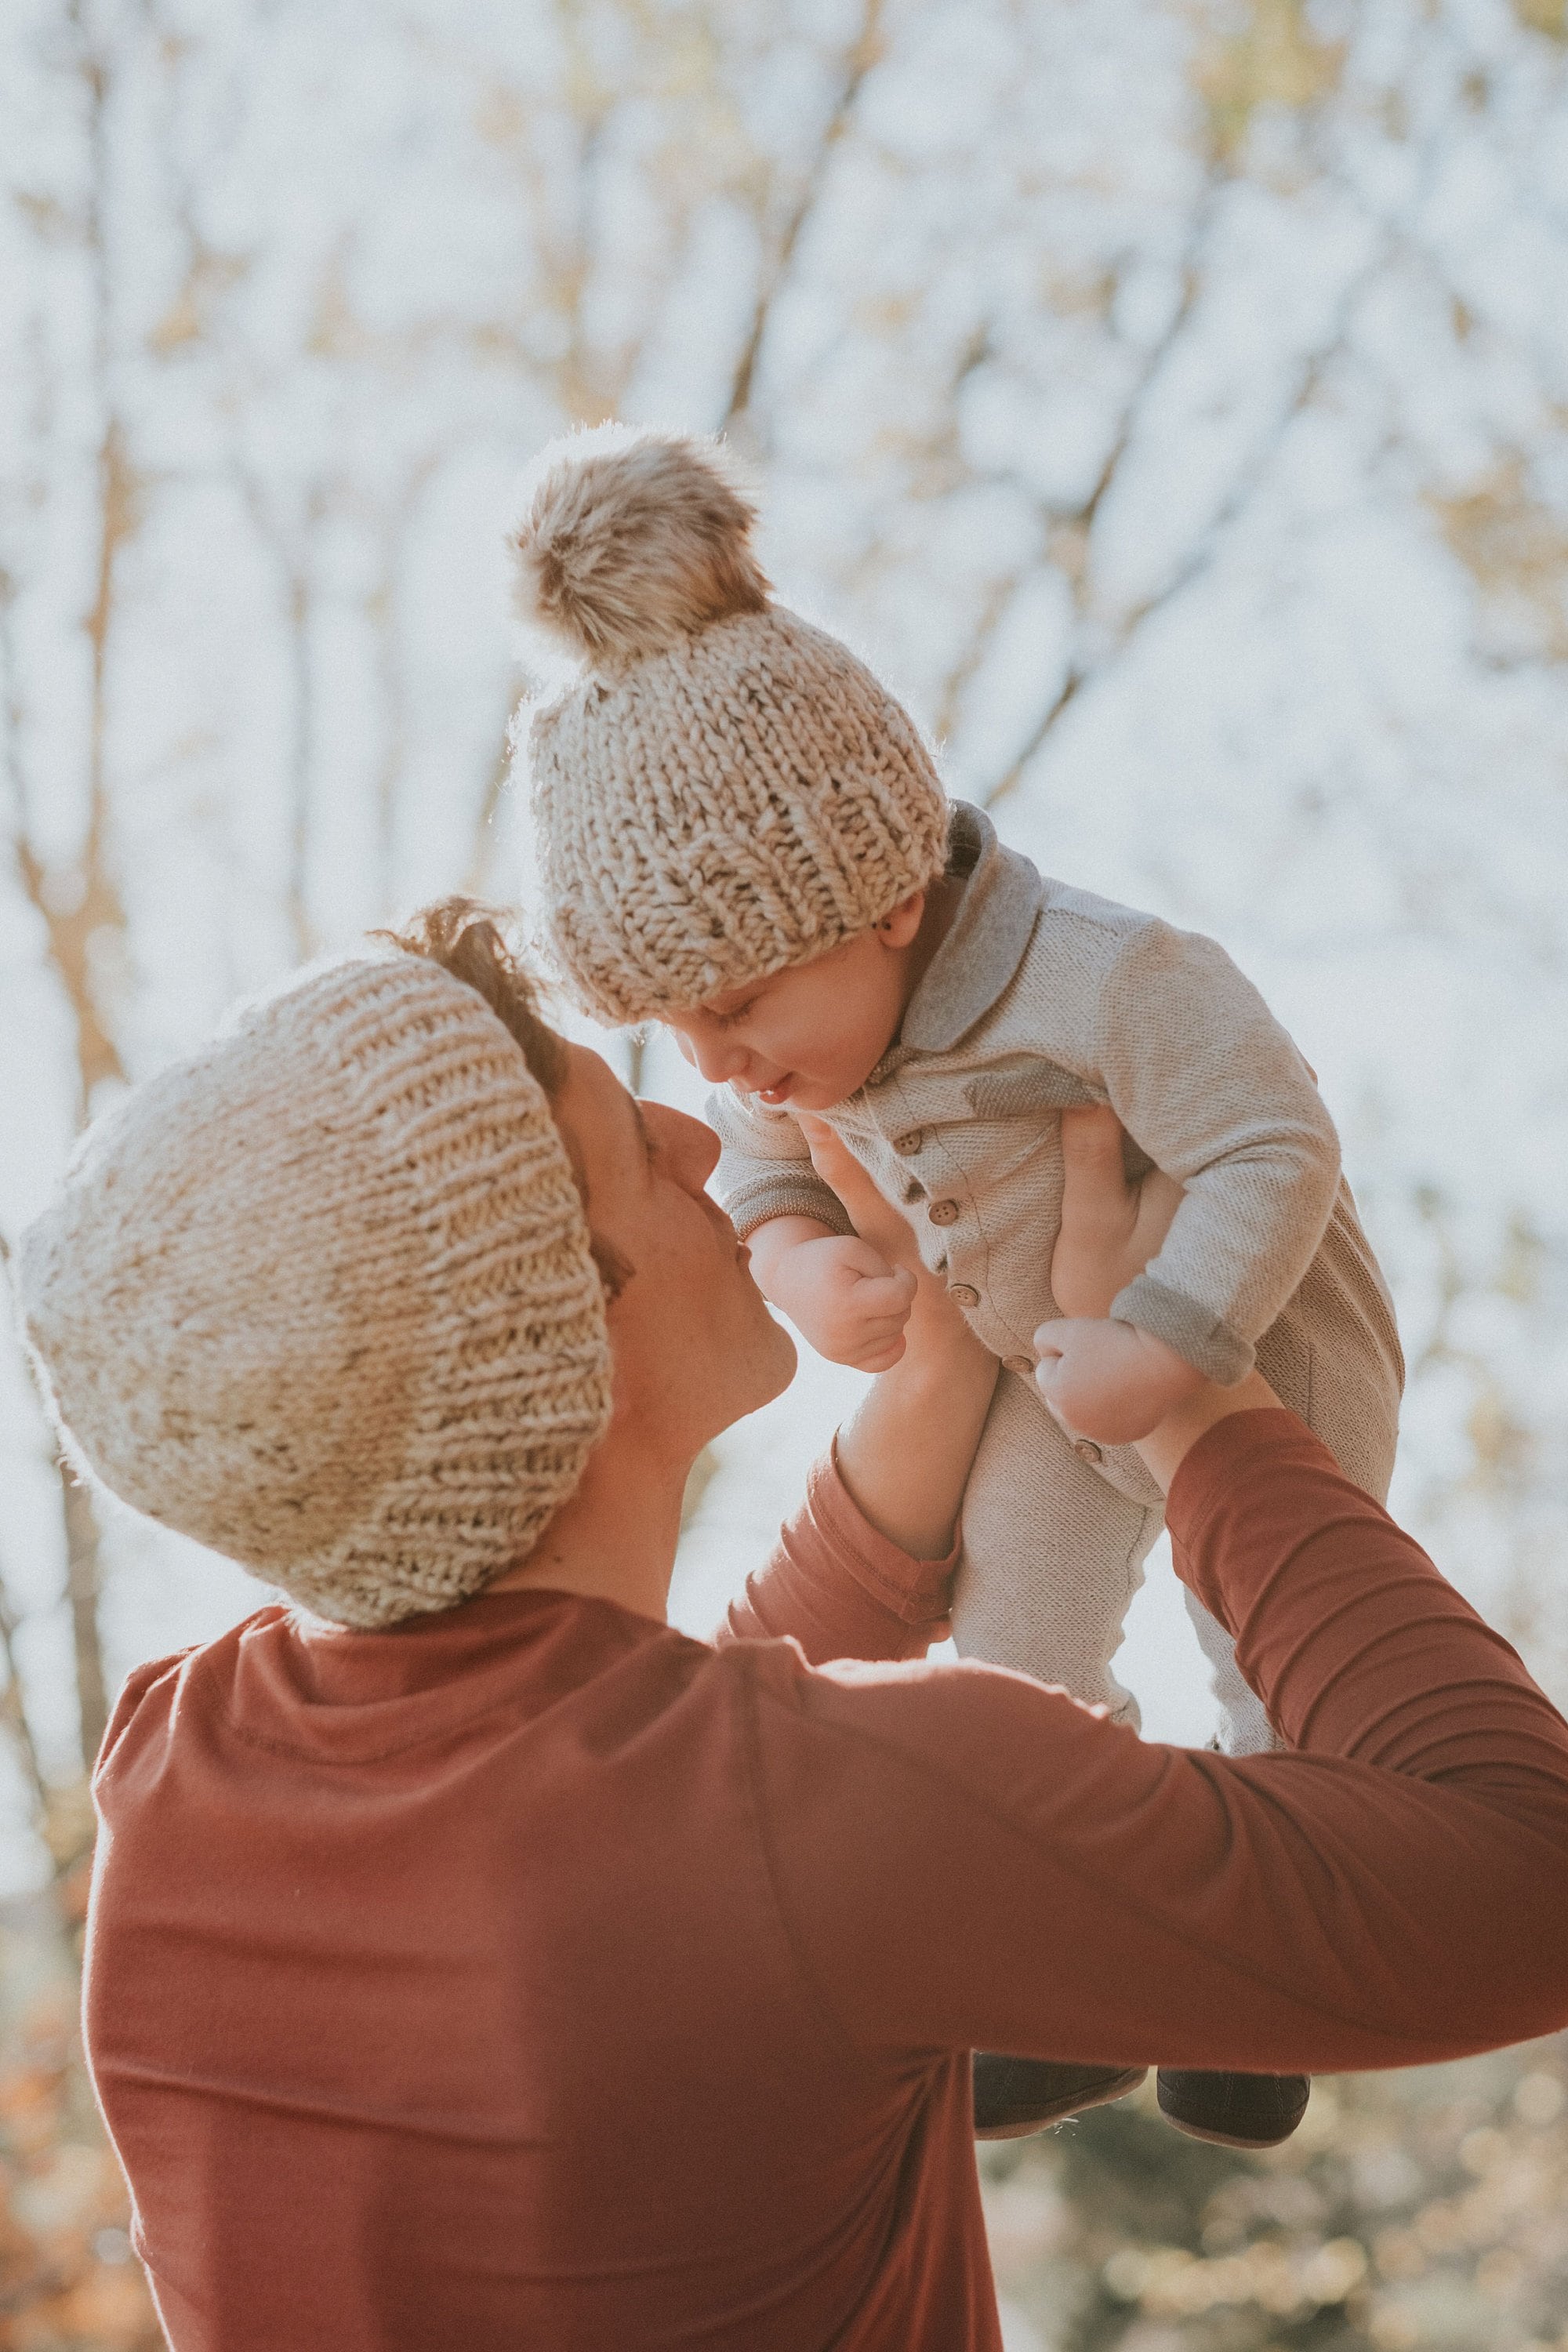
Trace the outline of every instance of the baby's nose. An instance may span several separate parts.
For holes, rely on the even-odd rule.
[[[730,1043],[721,1038],[693,1041],[697,1066],[704,1078],[710,1083],[721,1084],[743,1076],[749,1066],[751,1056],[744,1047]]]

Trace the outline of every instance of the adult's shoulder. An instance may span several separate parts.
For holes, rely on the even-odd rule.
[[[136,1665],[129,1672],[114,1706],[94,1768],[94,1790],[98,1793],[111,1767],[150,1738],[159,1738],[181,1717],[205,1669],[236,1652],[244,1637],[286,1622],[290,1612],[284,1604],[268,1603],[209,1642],[190,1645]]]
[[[995,1785],[998,1750],[1016,1736],[1031,1759],[1045,1765],[1047,1754],[1059,1760],[1087,1736],[1091,1748],[1107,1726],[1066,1692],[1044,1686],[1030,1675],[977,1661],[833,1661],[813,1667],[791,1638],[735,1643],[718,1654],[748,1681],[756,1703],[760,1746],[765,1757],[770,1741],[788,1742],[795,1727],[860,1748],[868,1759],[878,1754],[895,1770],[991,1790]],[[1003,1771],[1010,1786],[1018,1784],[1020,1760],[1015,1756]]]

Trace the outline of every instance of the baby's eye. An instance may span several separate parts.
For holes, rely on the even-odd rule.
[[[753,1008],[755,1000],[752,1000],[730,1012],[714,1016],[720,1028],[727,1030],[736,1025],[745,1019]]]

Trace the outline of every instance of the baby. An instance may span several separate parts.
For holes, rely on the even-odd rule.
[[[1337,1137],[1305,1063],[1257,992],[1215,943],[1041,876],[973,807],[946,802],[924,743],[902,708],[843,645],[773,602],[750,543],[755,516],[712,446],[610,430],[547,454],[517,544],[524,611],[586,665],[573,688],[532,714],[528,748],[553,951],[585,1008],[607,1023],[663,1022],[719,1092],[709,1111],[723,1144],[717,1184],[768,1296],[825,1357],[874,1371],[898,1360],[913,1284],[861,1239],[815,1169],[796,1113],[820,1116],[915,1227],[921,1252],[1001,1368],[965,1499],[952,1620],[961,1652],[1034,1674],[1136,1726],[1136,1706],[1110,1667],[1161,1520],[1161,1495],[1131,1447],[1191,1386],[1240,1381],[1255,1362],[1363,1488],[1383,1500],[1392,1471],[1403,1368],[1391,1302],[1341,1174]],[[1142,1157],[1184,1187],[1164,1244],[1100,1321],[1062,1321],[1048,1286],[1062,1197],[1061,1110],[1109,1103]],[[1286,2136],[1306,2103],[1304,2079],[1163,2074],[1161,2104],[1185,2130],[1239,2146]],[[1188,1596],[1233,1754],[1268,1751],[1275,1738],[1220,1627]]]

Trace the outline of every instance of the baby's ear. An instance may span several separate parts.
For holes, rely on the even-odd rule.
[[[902,949],[911,944],[919,931],[925,909],[926,893],[920,889],[900,901],[875,925],[875,936],[889,950]]]

